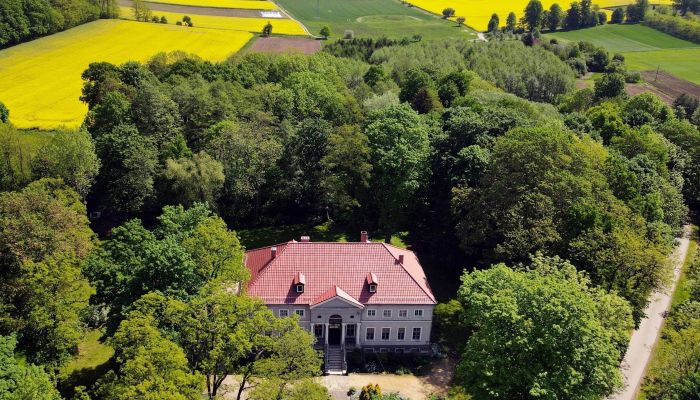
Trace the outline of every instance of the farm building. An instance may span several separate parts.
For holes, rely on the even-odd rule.
[[[279,318],[297,314],[301,325],[316,335],[318,347],[325,351],[325,373],[346,373],[346,351],[360,348],[368,352],[410,352],[425,353],[429,351],[433,311],[436,301],[417,257],[413,252],[384,243],[370,243],[366,232],[362,232],[359,242],[344,243],[312,242],[308,236],[277,245],[246,251],[246,266],[250,269],[252,278],[247,288],[248,294],[261,298]]]

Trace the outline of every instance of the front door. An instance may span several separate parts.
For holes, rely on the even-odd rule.
[[[328,335],[328,341],[329,345],[340,345],[342,337],[342,317],[336,315],[332,315],[329,320]]]

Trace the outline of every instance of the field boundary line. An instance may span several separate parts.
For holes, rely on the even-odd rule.
[[[306,25],[301,22],[301,21],[297,19],[289,12],[278,3],[274,1],[270,0],[273,3],[277,6],[279,10],[283,12],[290,19],[297,22],[310,37],[317,39],[321,39],[321,37],[316,35],[312,34],[306,26]]]

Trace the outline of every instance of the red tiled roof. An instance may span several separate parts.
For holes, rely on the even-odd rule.
[[[313,309],[313,307],[323,303],[337,297],[342,299],[360,308],[364,308],[364,306],[341,289],[337,286],[333,286],[317,298],[310,304]]]
[[[435,304],[436,300],[428,284],[427,279],[417,257],[413,252],[382,243],[363,242],[343,243],[313,242],[301,242],[291,241],[273,246],[247,251],[245,263],[251,272],[251,280],[248,284],[247,290],[248,294],[259,297],[268,304],[317,304],[324,295],[329,295],[333,289],[362,304]],[[304,293],[297,293],[292,284],[299,273],[305,276]],[[372,272],[378,283],[376,292],[369,293],[367,279]],[[276,256],[272,257],[272,248],[276,248]],[[398,261],[403,254],[403,263]]]

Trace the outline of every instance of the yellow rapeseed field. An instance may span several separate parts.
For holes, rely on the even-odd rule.
[[[81,74],[91,62],[102,61],[121,63],[131,60],[144,61],[156,53],[178,50],[196,54],[205,59],[219,61],[236,52],[252,38],[252,34],[240,31],[193,28],[118,20],[99,20],[59,33],[0,51],[0,101],[4,102],[10,110],[10,121],[20,128],[33,128],[52,129],[60,126],[75,127],[80,125],[88,109],[79,99],[82,86]]]
[[[261,32],[264,26],[269,22],[273,25],[273,33],[285,35],[308,35],[303,28],[297,21],[290,19],[276,19],[235,17],[198,15],[191,13],[186,15],[191,16],[192,22],[195,27],[252,32]],[[153,10],[152,13],[155,16],[165,16],[170,24],[182,19],[185,14],[176,13]],[[132,8],[120,7],[120,18],[134,19]]]
[[[149,2],[158,3],[204,7],[226,8],[241,9],[272,10],[279,9],[273,2],[262,0],[149,0]]]
[[[410,4],[437,14],[441,15],[444,9],[450,7],[455,9],[457,17],[462,16],[466,18],[466,24],[471,27],[480,31],[485,31],[492,14],[497,13],[500,19],[501,25],[505,24],[507,15],[511,12],[515,12],[516,16],[520,19],[529,0],[418,0],[407,0]],[[593,3],[599,5],[601,8],[623,6],[635,2],[632,0],[593,0]],[[570,0],[542,0],[542,3],[545,8],[549,8],[552,4],[557,3],[565,10],[569,8]],[[651,4],[671,4],[671,0],[652,0]]]

